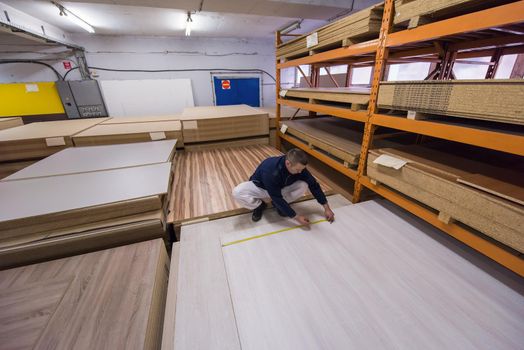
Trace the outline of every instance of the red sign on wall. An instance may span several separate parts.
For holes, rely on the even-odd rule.
[[[71,63],[70,61],[63,61],[63,63],[64,69],[69,70],[72,68]]]
[[[231,86],[230,80],[223,80],[221,81],[222,89],[224,90],[228,90],[232,87]]]

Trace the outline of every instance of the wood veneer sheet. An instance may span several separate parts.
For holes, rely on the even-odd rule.
[[[56,153],[2,180],[3,181],[57,175],[71,174],[114,169],[168,162],[172,159],[175,150],[176,140],[166,140],[164,141],[135,143],[129,144],[110,145],[69,148]]]
[[[310,231],[296,229],[228,246],[222,248],[242,350],[263,349],[521,349],[524,332],[524,297],[521,293],[507,286],[378,203],[371,201],[334,210],[337,218],[334,224],[323,222],[312,226]],[[253,227],[251,231],[222,236],[222,243],[281,229],[282,223]]]

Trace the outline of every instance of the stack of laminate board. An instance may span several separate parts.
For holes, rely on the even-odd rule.
[[[510,0],[498,0],[494,1],[474,0],[395,0],[394,4],[395,12],[393,23],[397,25],[409,24],[411,28],[418,24],[459,15],[488,8],[506,3],[513,2]],[[423,22],[419,21],[421,17]]]
[[[338,205],[337,200],[330,197],[336,219],[332,225],[321,219],[322,209],[314,202],[296,204],[296,211],[310,216],[313,223],[310,230],[305,230],[271,210],[266,212],[262,221],[254,225],[249,214],[182,227],[179,261],[172,261],[171,274],[177,266],[180,274],[168,282],[177,281],[177,295],[168,295],[167,304],[176,302],[176,315],[172,307],[165,315],[163,341],[166,349],[222,349],[235,350],[274,349],[423,349],[461,348],[480,349],[519,349],[524,331],[523,290],[522,281],[501,272],[487,258],[459,248],[456,242],[445,237],[438,230],[385,201],[373,201],[350,205]]]
[[[276,106],[271,107],[259,107],[259,109],[269,114],[269,145],[276,147]],[[305,117],[309,116],[309,111],[290,107],[281,104],[281,120],[286,120]]]
[[[43,122],[38,122],[2,130],[0,130],[0,178],[6,176],[31,164],[37,160],[41,159],[65,148],[73,146],[72,136],[78,133],[104,121],[107,118],[95,118],[93,119],[72,120]]]
[[[305,102],[314,103],[327,103],[331,102],[340,103],[351,106],[351,110],[359,110],[366,109],[369,101],[370,90],[369,88],[355,87],[337,87],[333,88],[294,88],[286,90],[281,90],[281,96],[285,99],[305,100]]]
[[[67,149],[30,166],[0,182],[0,267],[7,267],[71,255],[133,242],[164,236],[172,173],[171,162],[177,140],[164,141]]]
[[[182,122],[184,144],[186,150],[224,146],[241,145],[243,146],[255,144],[268,144],[269,140],[269,126],[268,113],[246,105],[231,105],[229,106],[219,106],[189,107],[185,108],[180,118]]]
[[[160,117],[118,117],[109,119],[74,136],[73,141],[76,146],[81,146],[102,145],[141,142],[171,139],[175,139],[179,140],[177,147],[183,147],[181,124],[178,116],[162,116]]]
[[[493,80],[487,80],[415,81],[393,82],[381,82],[378,97],[378,106],[382,108],[411,111],[432,114],[518,124],[524,124],[524,83],[523,79]]]
[[[308,55],[311,51],[324,50],[336,47],[347,46],[351,45],[355,41],[376,38],[380,30],[383,8],[382,3],[360,11],[338,20],[320,28],[310,33],[288,41],[277,46],[276,54],[277,58],[293,58]],[[316,36],[318,44],[308,46],[308,36]]]
[[[452,219],[463,223],[522,253],[524,249],[524,185],[522,173],[505,169],[488,164],[421,146],[409,146],[400,148],[387,148],[371,150],[369,154],[367,172],[370,178],[386,185],[440,212],[439,218],[446,222]],[[376,159],[383,154],[408,163],[397,170],[382,164]]]
[[[162,240],[157,239],[115,248],[7,270],[0,272],[0,347],[4,350],[27,349],[54,349],[58,350],[81,349],[160,349],[169,265],[169,260]]]
[[[0,117],[0,130],[2,130],[18,126],[22,126],[23,125],[23,121],[22,118],[16,117]]]

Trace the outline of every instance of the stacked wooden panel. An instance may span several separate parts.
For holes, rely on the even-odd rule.
[[[18,126],[22,126],[23,125],[23,121],[22,118],[16,117],[0,117],[0,130],[2,130]]]
[[[313,32],[296,38],[281,44],[277,46],[276,55],[278,59],[287,58],[293,58],[307,55],[313,50],[326,50],[331,48],[351,45],[355,41],[376,38],[380,30],[382,17],[383,5],[379,4],[360,11],[317,29]],[[307,47],[307,35],[316,35],[318,39],[318,45]]]
[[[408,24],[411,20],[411,27],[415,26],[420,22],[419,18],[422,17],[424,22],[446,18],[484,9],[511,2],[511,0],[495,0],[497,1],[474,0],[395,0],[394,6],[395,12],[393,22],[395,25]]]
[[[158,239],[130,245],[8,270],[0,271],[0,346],[3,350],[26,349],[160,349],[169,264],[169,260],[162,240]]]
[[[504,169],[487,164],[420,146],[411,146],[397,149],[385,148],[370,151],[366,170],[369,177],[398,191],[440,212],[440,218],[446,222],[451,218],[469,226],[520,252],[524,252],[524,197],[523,190],[524,186],[522,173]],[[384,154],[409,162],[398,170],[381,165],[375,164],[375,159]],[[479,177],[490,179],[474,187],[462,182],[478,182]]]
[[[54,155],[0,182],[0,267],[8,267],[70,255],[163,236],[165,232],[165,225],[172,175],[171,161],[176,141],[161,141],[152,143],[71,148]]]
[[[370,90],[369,88],[352,87],[341,87],[337,88],[294,88],[281,91],[281,95],[286,99],[295,99],[304,100],[304,102],[315,103],[327,103],[332,102],[345,104],[351,106],[351,110],[359,110],[366,109],[369,100]]]
[[[232,105],[226,106],[186,107],[180,117],[183,127],[183,137],[186,150],[205,148],[226,147],[233,145],[243,146],[255,144],[268,144],[269,139],[269,122],[267,113],[255,108],[245,105]]]
[[[424,113],[509,123],[524,125],[524,83],[523,79],[494,80],[487,80],[415,81],[393,82],[381,82],[378,97],[378,107],[397,110],[406,110]]]
[[[0,130],[0,174],[4,177],[30,164],[36,160],[41,159],[65,148],[73,146],[72,136],[106,120],[105,118],[96,118],[92,119],[70,120],[45,122],[38,122],[12,128]]]
[[[181,125],[180,121],[177,119],[157,121],[146,121],[148,117],[141,117],[140,121],[134,121],[134,118],[114,118],[105,123],[97,125],[75,135],[73,139],[75,146],[82,146],[103,145],[129,143],[162,140],[170,140],[175,139],[179,140],[176,146],[181,147],[183,143]]]
[[[267,113],[268,113],[269,117],[269,129],[270,133],[269,140],[269,144],[274,147],[276,146],[276,105],[271,107],[259,107],[258,109],[262,110]],[[309,115],[309,111],[290,107],[281,104],[281,120],[287,120],[291,119],[305,117]]]

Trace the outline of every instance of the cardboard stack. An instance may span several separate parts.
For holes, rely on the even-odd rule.
[[[484,80],[455,80],[387,82],[381,82],[378,97],[378,107],[384,108],[458,117],[518,124],[524,124],[524,81],[520,79],[488,79]]]
[[[169,140],[152,143],[148,142],[139,144],[102,146],[68,149],[47,158],[0,182],[0,267],[6,267],[91,251],[123,244],[164,236],[167,211],[172,179],[172,160],[176,141]]]
[[[183,137],[186,150],[219,147],[224,147],[235,145],[268,144],[269,140],[269,122],[267,113],[255,108],[245,105],[232,105],[228,106],[190,107],[185,108],[180,118],[183,126]]]

